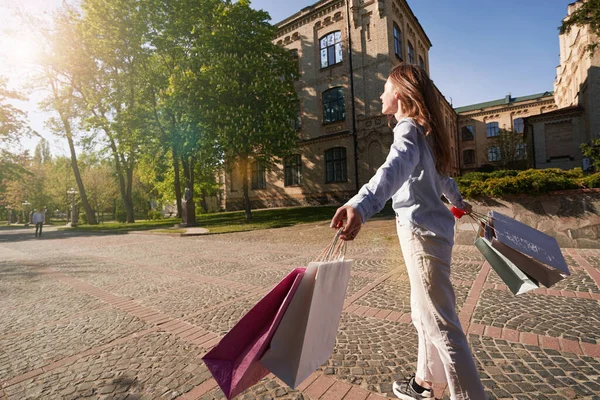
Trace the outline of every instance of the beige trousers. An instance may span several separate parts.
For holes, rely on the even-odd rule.
[[[430,236],[422,236],[414,233],[408,228],[398,225],[398,234],[409,277],[411,289],[411,317],[418,334],[418,356],[416,376],[424,381],[433,383],[434,393],[439,399],[448,385],[452,400],[483,400],[487,399],[465,335],[462,329],[455,308],[455,294],[450,279],[450,268],[452,248],[447,242]]]

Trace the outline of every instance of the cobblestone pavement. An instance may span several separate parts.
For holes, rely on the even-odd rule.
[[[326,222],[264,231],[189,237],[176,237],[148,234],[94,235],[47,231],[42,239],[34,239],[32,230],[0,231],[0,399],[220,399],[225,398],[200,359],[265,293],[294,267],[303,266],[318,255],[333,235]],[[456,289],[457,309],[490,399],[600,399],[600,250],[562,249],[574,275],[550,289],[541,289],[517,297],[511,294],[473,246],[455,246],[451,278]],[[377,220],[366,225],[357,241],[348,247],[347,257],[355,260],[335,350],[331,359],[294,391],[271,375],[241,395],[239,399],[270,399],[379,400],[392,397],[392,381],[414,374],[416,358],[416,333],[410,322],[409,284],[392,220]]]

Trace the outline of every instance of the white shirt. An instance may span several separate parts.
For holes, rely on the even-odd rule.
[[[37,212],[33,214],[33,223],[35,224],[39,223],[43,223],[44,221],[45,216],[44,213],[38,212]]]
[[[442,194],[454,205],[460,208],[464,207],[463,199],[454,180],[449,177],[438,174],[433,156],[422,129],[412,118],[404,118],[399,121],[394,129],[394,141],[385,162],[367,184],[346,204],[356,209],[361,215],[364,223],[383,208],[388,199],[392,198],[392,203],[399,224],[409,228],[415,233],[426,236],[434,236],[453,246],[454,240],[454,216],[441,199]]]

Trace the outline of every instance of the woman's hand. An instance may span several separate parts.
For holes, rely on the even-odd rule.
[[[336,229],[344,228],[340,237],[343,240],[347,241],[354,240],[362,226],[362,217],[357,210],[350,206],[341,206],[336,212],[331,222],[330,227]],[[344,225],[344,220],[346,221]]]
[[[463,201],[464,206],[461,210],[465,212],[467,215],[472,213],[473,209],[472,210],[472,205],[468,203],[465,201]]]

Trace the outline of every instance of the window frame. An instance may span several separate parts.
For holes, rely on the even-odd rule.
[[[464,141],[471,141],[475,139],[474,125],[466,125],[461,128],[461,140]],[[467,130],[470,134],[470,136],[465,135],[465,133]]]
[[[524,119],[522,118],[515,118],[513,121],[513,132],[519,134],[523,134],[524,132],[525,125],[524,123]],[[517,130],[517,126],[516,122],[519,121],[519,127],[521,128],[520,131]]]
[[[399,26],[395,23],[393,23],[393,36],[394,52],[397,57],[402,61],[404,60],[404,55],[403,36],[402,31]],[[398,36],[396,35],[398,32]]]
[[[301,154],[292,154],[284,159],[284,187],[301,186],[302,184],[302,159]],[[292,178],[290,182],[287,178]]]
[[[343,62],[343,40],[341,30],[331,31],[319,38],[319,52],[320,68],[324,69],[338,65]],[[326,60],[327,64],[324,66],[323,50],[325,50]],[[339,39],[340,40],[336,39],[336,34],[339,34]],[[332,58],[333,62],[332,64],[330,58]],[[330,42],[330,37],[332,38],[331,43]]]
[[[329,124],[341,122],[345,121],[346,117],[345,102],[345,95],[343,86],[339,86],[330,88],[322,92],[323,123],[324,124]],[[329,94],[334,93],[334,90],[338,95],[342,95],[334,99],[329,99],[327,98]]]
[[[414,47],[410,41],[411,40],[407,40],[407,62],[410,64],[415,64],[415,51]]]
[[[501,152],[499,147],[497,146],[491,146],[489,147],[488,148],[488,161],[491,162],[497,162],[502,160]],[[497,156],[490,157],[491,154],[497,154]]]
[[[469,165],[476,164],[476,160],[475,159],[476,153],[474,149],[466,149],[464,150],[463,151],[463,165]],[[467,159],[468,159],[467,154],[472,155],[470,163]]]
[[[346,147],[341,146],[337,146],[326,150],[325,153],[325,183],[343,183],[348,181],[347,166],[347,154]],[[336,150],[338,152],[336,158]]]
[[[266,189],[266,167],[264,161],[258,160],[254,160],[251,164],[251,190],[261,190]]]
[[[488,122],[490,123],[486,123],[486,137],[489,138],[495,137],[499,136],[499,123],[497,122]],[[490,134],[492,133],[492,129],[493,129],[495,133],[494,134]]]

